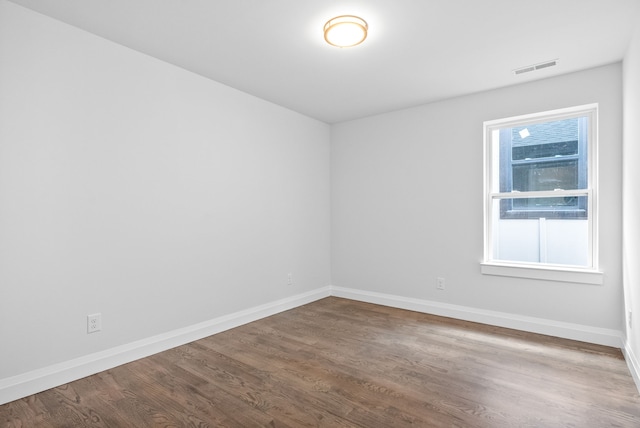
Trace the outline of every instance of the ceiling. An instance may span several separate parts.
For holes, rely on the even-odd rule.
[[[16,3],[128,47],[327,123],[333,123],[390,111],[466,94],[520,83],[616,62],[623,58],[640,11],[640,0],[268,0],[10,0]],[[327,20],[341,14],[357,14],[369,23],[369,37],[358,47],[341,49],[325,44],[322,29]],[[557,66],[519,75],[513,73],[514,69],[559,58]]]

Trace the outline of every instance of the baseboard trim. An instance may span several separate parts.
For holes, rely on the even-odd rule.
[[[105,370],[179,346],[303,305],[330,296],[331,287],[327,286],[320,289],[279,300],[220,317],[184,328],[175,330],[162,334],[110,349],[0,380],[0,404],[4,404]]]
[[[110,349],[0,380],[0,405],[106,370],[249,323],[326,297],[333,296],[436,315],[581,341],[622,348],[634,380],[640,389],[640,365],[630,349],[622,339],[622,333],[618,331],[486,310],[438,302],[334,286],[327,286],[322,288],[237,312],[187,327]]]
[[[640,361],[633,352],[627,339],[623,348],[624,356],[633,379],[637,388],[640,394]]]
[[[569,339],[619,348],[623,347],[622,333],[616,330],[600,328],[500,312],[479,309],[475,308],[432,301],[373,292],[355,289],[331,286],[331,295],[339,297],[419,312],[519,330]]]

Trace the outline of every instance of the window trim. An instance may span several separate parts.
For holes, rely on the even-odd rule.
[[[596,285],[600,285],[604,284],[604,276],[603,272],[597,270],[577,268],[570,266],[555,265],[545,264],[540,266],[536,265],[529,265],[525,263],[515,264],[517,263],[481,262],[481,273],[485,275],[489,275],[511,277],[553,281],[578,283]]]
[[[589,104],[566,108],[487,121],[483,125],[483,159],[484,163],[483,194],[484,234],[484,255],[481,264],[481,272],[485,274],[546,280],[599,284],[603,284],[603,274],[599,270],[598,243],[598,209],[597,205],[598,171],[598,103]],[[492,186],[500,175],[500,171],[495,171],[492,148],[493,132],[501,128],[532,125],[536,123],[588,116],[587,169],[587,188],[567,191],[533,192],[540,196],[588,195],[588,266],[572,266],[541,263],[516,262],[492,259],[493,249],[492,208],[494,199],[499,199],[520,196],[525,192],[514,192],[502,193],[492,191]]]

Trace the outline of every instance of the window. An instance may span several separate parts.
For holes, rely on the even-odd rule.
[[[497,268],[505,268],[509,275],[528,276],[527,269],[538,269],[533,277],[566,280],[555,274],[540,277],[540,270],[582,272],[597,271],[596,239],[596,174],[597,104],[485,122],[485,250],[483,273],[501,274]],[[602,277],[585,280],[584,275],[574,275],[579,282],[600,282]]]

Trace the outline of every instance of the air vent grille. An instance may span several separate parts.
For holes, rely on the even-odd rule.
[[[552,67],[557,65],[558,63],[558,59],[553,59],[555,60],[552,60],[541,63],[520,68],[513,71],[515,75],[517,75],[531,72],[546,68]]]

